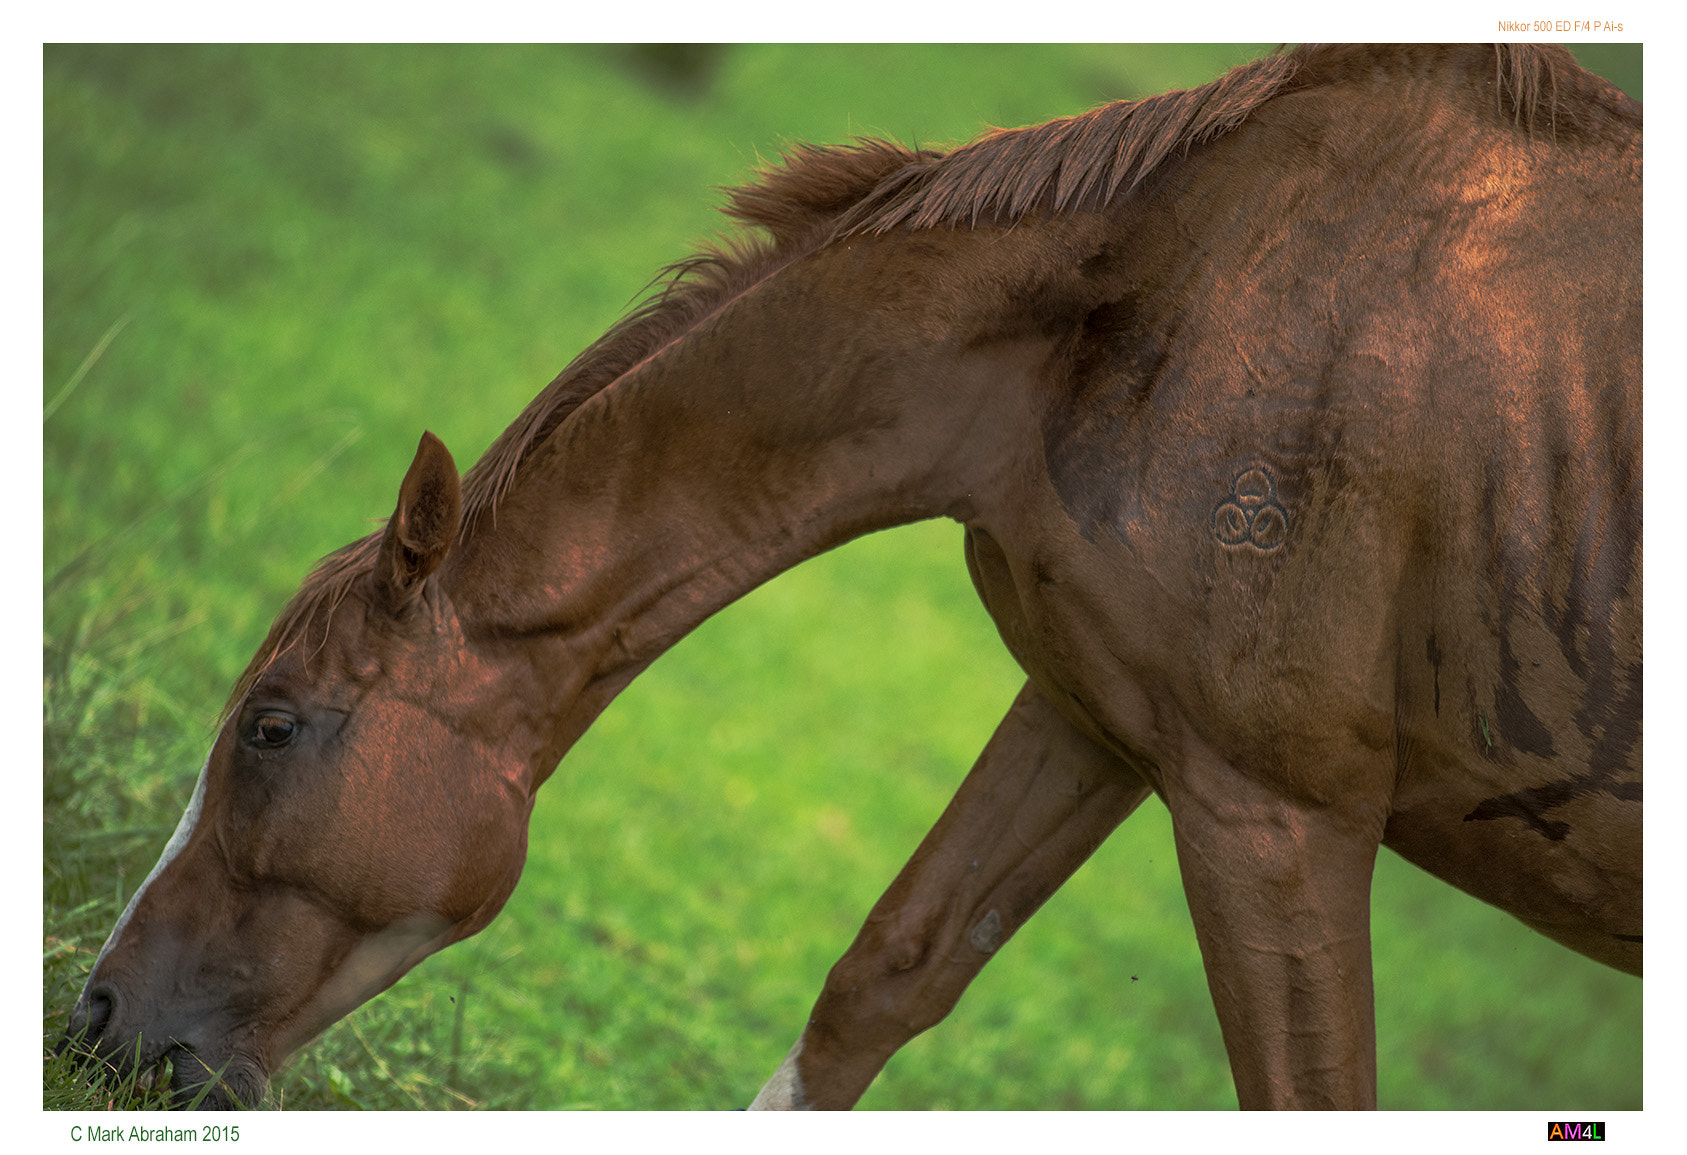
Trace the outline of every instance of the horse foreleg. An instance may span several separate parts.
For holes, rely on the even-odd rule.
[[[1006,941],[1149,793],[1149,787],[1129,767],[1079,733],[1027,684],[945,812],[871,913],[853,945],[832,969],[800,1040],[752,1104],[752,1109],[848,1108],[854,1104],[896,1049],[946,1016],[974,976]]]
[[[1320,801],[1288,796],[1210,756],[1191,758],[1181,774],[1167,776],[1165,798],[1173,819],[1180,869],[1242,1108],[1374,1108],[1376,1101],[1375,1036],[1369,924],[1369,895],[1374,862],[1387,812],[1386,785],[1367,790],[1363,766],[1344,778],[1345,789]]]

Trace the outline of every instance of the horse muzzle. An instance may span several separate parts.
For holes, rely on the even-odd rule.
[[[112,984],[98,984],[84,992],[72,1012],[66,1034],[54,1050],[59,1054],[69,1053],[87,1068],[99,1068],[107,1077],[144,1091],[168,1088],[171,1107],[215,1110],[238,1109],[256,1106],[267,1092],[268,1079],[261,1062],[225,1041],[221,1046],[196,1045],[194,1030],[176,1031],[155,1023],[137,1027],[130,1020],[122,993]]]

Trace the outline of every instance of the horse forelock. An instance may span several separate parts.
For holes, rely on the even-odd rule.
[[[494,511],[528,456],[582,404],[759,281],[806,254],[847,236],[932,228],[1014,224],[1031,215],[1097,209],[1126,196],[1171,157],[1237,129],[1259,106],[1284,93],[1336,80],[1435,49],[1419,46],[1305,46],[1245,63],[1206,85],[1136,100],[1110,103],[1076,116],[1016,129],[997,129],[953,150],[913,149],[873,138],[834,148],[797,144],[748,184],[727,191],[726,213],[751,231],[671,265],[651,282],[641,303],[571,362],[522,412],[463,479],[462,526],[468,534]],[[1495,44],[1491,79],[1498,111],[1529,132],[1579,125],[1595,106],[1637,117],[1637,106],[1579,69],[1568,51],[1554,46]],[[300,641],[320,614],[329,614],[376,561],[379,533],[352,543],[322,560],[284,609],[224,706],[225,720],[275,657]]]
[[[326,642],[327,630],[335,610],[362,576],[372,571],[382,536],[377,533],[348,544],[320,561],[273,622],[263,643],[236,682],[218,717],[218,726],[225,724],[260,677],[278,657],[296,645],[305,644],[320,614],[322,621],[322,636],[316,644],[318,648]]]

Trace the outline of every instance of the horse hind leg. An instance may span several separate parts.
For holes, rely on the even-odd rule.
[[[1011,936],[1150,792],[1146,783],[1126,765],[1079,733],[1027,684],[945,812],[868,917],[856,940],[831,971],[800,1040],[752,1104],[752,1109],[844,1109],[853,1105],[896,1050],[949,1013],[970,981]]]

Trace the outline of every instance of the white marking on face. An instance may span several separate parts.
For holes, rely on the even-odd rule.
[[[179,853],[191,837],[202,809],[205,796],[209,757],[200,774],[192,797],[175,831],[168,842],[159,860],[137,889],[109,935],[89,973],[89,978],[79,999],[79,1003],[87,998],[88,989],[101,964],[113,948],[129,921],[146,889]]]
[[[797,1061],[802,1049],[802,1040],[800,1036],[777,1070],[750,1105],[749,1110],[807,1110],[807,1102]]]

